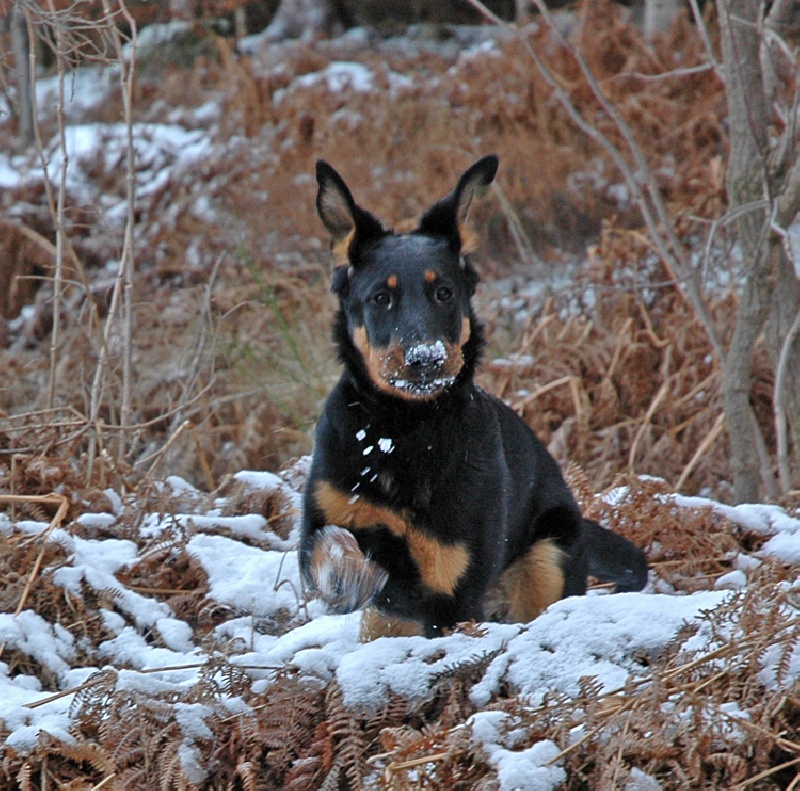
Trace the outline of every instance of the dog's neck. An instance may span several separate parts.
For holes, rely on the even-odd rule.
[[[366,410],[391,422],[410,429],[420,422],[429,419],[439,413],[449,412],[453,407],[469,398],[475,386],[474,376],[481,359],[485,344],[483,325],[470,310],[471,334],[463,349],[464,362],[452,386],[435,398],[428,400],[416,399],[412,400],[388,394],[378,389],[368,374],[362,357],[352,341],[344,311],[340,308],[336,316],[333,327],[333,340],[337,347],[339,358],[344,367],[343,378],[354,390]]]

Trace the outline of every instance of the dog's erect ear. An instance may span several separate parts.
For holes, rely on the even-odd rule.
[[[460,178],[454,190],[447,196],[432,206],[423,216],[417,230],[422,233],[445,236],[450,239],[452,244],[460,248],[464,245],[464,226],[472,199],[479,188],[489,185],[494,179],[499,165],[499,158],[493,154],[484,157],[472,165]]]
[[[350,248],[355,239],[362,241],[368,238],[382,235],[386,232],[379,220],[356,204],[349,189],[337,171],[324,161],[320,160],[316,164],[316,177],[318,184],[316,203],[318,213],[331,236],[335,252],[346,258]]]

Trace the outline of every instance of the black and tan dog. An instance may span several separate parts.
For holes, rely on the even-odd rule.
[[[329,396],[317,428],[313,460],[307,487],[300,564],[305,583],[339,613],[367,607],[361,630],[365,639],[388,634],[438,634],[459,622],[499,615],[504,620],[526,622],[559,598],[585,592],[588,574],[617,585],[617,590],[640,590],[647,581],[645,554],[626,540],[582,517],[557,465],[544,446],[512,410],[474,384],[473,377],[484,343],[482,328],[470,303],[479,278],[469,260],[464,225],[473,194],[495,178],[498,157],[488,155],[466,170],[451,193],[426,211],[415,231],[401,235],[386,230],[378,219],[358,206],[340,175],[324,161],[317,164],[317,210],[332,238],[335,265],[332,288],[341,301],[333,333],[345,371]]]

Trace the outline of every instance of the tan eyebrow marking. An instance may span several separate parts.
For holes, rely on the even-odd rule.
[[[436,279],[436,274],[433,270],[427,269],[424,276],[427,283],[433,283]]]
[[[398,279],[396,275],[392,275],[388,278],[387,283],[388,287],[393,289],[397,287]]]

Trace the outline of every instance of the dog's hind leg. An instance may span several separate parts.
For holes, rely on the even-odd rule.
[[[532,620],[551,604],[565,596],[566,577],[564,571],[565,554],[552,540],[546,539],[534,543],[527,552],[508,566],[487,594],[485,607],[487,616],[492,619],[512,623],[526,623]]]
[[[360,641],[367,642],[385,636],[420,636],[424,634],[423,626],[415,621],[384,615],[373,607],[367,607],[362,614]]]

